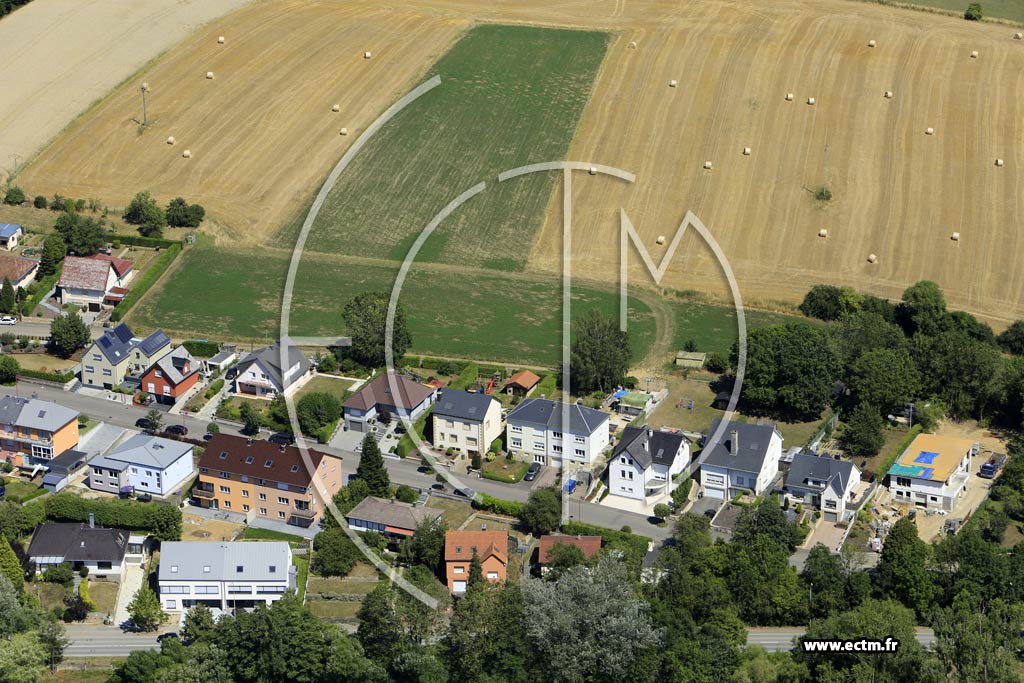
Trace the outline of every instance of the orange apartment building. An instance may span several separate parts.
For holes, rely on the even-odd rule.
[[[450,530],[445,533],[445,557],[447,585],[452,595],[462,595],[466,591],[471,562],[474,554],[481,560],[483,578],[493,583],[505,583],[507,579],[508,549],[508,535],[506,531],[484,531]]]
[[[246,515],[250,521],[256,517],[304,527],[317,523],[327,509],[322,500],[330,500],[342,485],[342,458],[310,449],[308,453],[315,468],[315,476],[311,476],[296,446],[280,446],[267,441],[216,433],[208,443],[199,463],[199,479],[193,490],[193,496],[201,507],[231,511]]]
[[[4,396],[0,402],[0,459],[19,467],[42,465],[78,445],[78,412],[55,403],[43,400]]]

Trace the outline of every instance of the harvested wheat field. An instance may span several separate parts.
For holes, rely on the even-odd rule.
[[[165,50],[172,47],[202,25],[248,2],[243,0],[62,0],[30,3],[0,21],[0,163],[0,181],[12,170],[12,154],[20,155],[22,164],[43,147],[94,101],[104,96],[120,82]]]
[[[142,131],[139,83],[127,83],[42,152],[22,177],[22,185],[35,193],[98,197],[111,206],[123,206],[137,190],[149,190],[163,202],[179,195],[204,205],[214,222],[234,241],[258,241],[293,215],[314,193],[318,183],[362,129],[408,88],[469,24],[468,19],[429,18],[420,14],[339,3],[277,2],[252,5],[195,33],[136,79],[149,83],[148,127]],[[338,134],[344,126],[350,135]]]

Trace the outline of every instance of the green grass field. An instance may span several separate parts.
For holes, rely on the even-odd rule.
[[[682,350],[686,341],[695,340],[699,351],[712,352],[728,353],[737,336],[736,312],[732,307],[707,304],[683,302],[671,302],[671,306],[675,324],[674,336],[675,350]],[[745,317],[748,331],[756,328],[785,323],[804,318],[791,315],[754,310],[745,310]],[[805,319],[812,324],[818,324],[815,320]]]
[[[981,0],[984,17],[1000,18],[1024,23],[1024,3],[1020,0]],[[926,7],[930,7],[957,12],[963,14],[971,0],[900,0],[906,3]]]
[[[438,73],[443,82],[400,113],[372,138],[332,190],[312,229],[307,246],[309,250],[401,260],[419,232],[433,216],[461,192],[484,180],[489,188],[453,214],[425,245],[419,260],[515,270],[521,270],[558,175],[554,173],[536,174],[498,185],[494,180],[499,172],[527,164],[564,159],[609,42],[605,33],[518,26],[481,25],[471,30],[436,63],[423,81]],[[285,243],[292,243],[302,216],[283,232]]]

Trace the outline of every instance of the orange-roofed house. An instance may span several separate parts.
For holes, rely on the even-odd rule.
[[[452,530],[445,533],[445,558],[447,585],[452,595],[462,595],[466,591],[472,558],[475,554],[481,561],[483,577],[493,583],[504,583],[507,579],[508,549],[508,535],[506,531],[480,531]]]
[[[504,386],[504,390],[510,395],[515,395],[526,396],[540,381],[540,377],[534,373],[528,370],[522,370],[509,377]]]
[[[547,565],[553,561],[549,554],[554,546],[560,544],[575,546],[581,550],[586,561],[600,552],[602,540],[600,536],[577,536],[559,535],[540,536],[537,563],[542,566],[542,572],[547,569]]]

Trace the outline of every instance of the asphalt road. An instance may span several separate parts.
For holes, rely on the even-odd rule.
[[[64,652],[65,657],[125,657],[135,650],[156,649],[160,646],[157,642],[158,632],[146,633],[136,633],[124,632],[119,628],[111,626],[84,624],[66,624],[66,631],[71,643]]]
[[[786,651],[793,648],[794,641],[805,633],[805,629],[801,627],[747,627],[747,646],[759,646],[770,652]],[[915,640],[924,647],[930,649],[934,647],[936,640],[933,629],[918,626],[915,630]]]
[[[0,326],[0,333],[8,333],[16,335],[22,335],[38,337],[49,337],[50,331],[50,319],[36,318],[38,319],[26,319],[14,325],[8,325]],[[95,339],[102,335],[104,331],[103,327],[98,325],[94,325],[89,328],[91,338]]]

